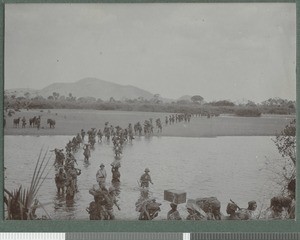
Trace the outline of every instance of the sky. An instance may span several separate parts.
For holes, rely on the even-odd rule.
[[[291,100],[296,100],[296,3],[149,3],[147,4],[5,4],[5,52],[4,85],[5,89],[16,88],[28,88],[41,89],[55,82],[75,82],[83,78],[91,77],[124,85],[132,85],[167,98],[178,98],[184,95],[201,95],[206,101],[225,100],[237,101],[244,99],[260,102],[269,98],[278,97]]]

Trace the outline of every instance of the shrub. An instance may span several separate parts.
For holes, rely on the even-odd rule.
[[[247,108],[245,109],[239,109],[235,111],[235,113],[237,116],[248,117],[259,117],[261,116],[261,112],[258,109],[254,108],[256,109],[251,109]]]

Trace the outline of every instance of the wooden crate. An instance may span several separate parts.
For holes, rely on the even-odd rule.
[[[175,203],[176,204],[185,203],[186,201],[186,192],[178,190],[171,189],[169,190],[164,190],[164,200]]]

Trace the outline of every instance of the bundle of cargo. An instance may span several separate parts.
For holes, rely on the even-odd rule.
[[[185,203],[186,201],[186,192],[178,190],[171,189],[169,190],[165,190],[164,193],[164,200],[168,201],[172,203],[178,204]]]
[[[156,198],[146,199],[141,198],[135,203],[136,207],[136,211],[140,212],[139,219],[140,220],[152,220],[156,217],[158,216],[158,212],[162,209],[160,209],[161,203],[157,203],[155,199]]]
[[[189,214],[186,219],[189,220],[206,220],[207,218],[206,213],[197,205],[195,200],[193,199],[188,199],[186,206],[187,210]]]
[[[220,211],[221,205],[219,200],[215,197],[209,197],[205,198],[197,198],[195,201],[198,206],[206,213],[208,220],[221,220],[222,215]]]

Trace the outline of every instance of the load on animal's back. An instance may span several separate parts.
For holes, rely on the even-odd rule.
[[[55,124],[56,124],[55,120],[51,119],[47,119],[47,125],[48,123],[50,128],[55,128]]]

